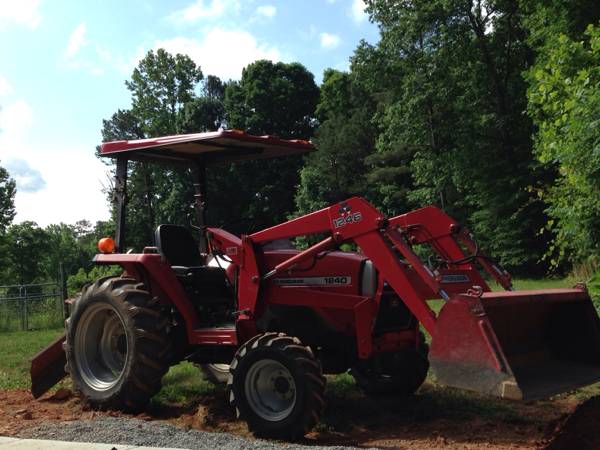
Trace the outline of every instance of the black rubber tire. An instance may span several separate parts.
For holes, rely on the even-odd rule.
[[[134,412],[142,411],[149,401],[161,389],[161,380],[168,370],[170,361],[170,340],[168,334],[169,320],[162,311],[157,298],[153,298],[141,283],[132,278],[112,277],[104,277],[84,288],[80,297],[73,305],[72,313],[66,323],[66,341],[64,345],[67,361],[66,370],[70,374],[75,389],[91,407],[117,409]],[[120,319],[124,329],[127,348],[120,377],[113,386],[105,390],[99,390],[85,381],[76,359],[77,343],[75,338],[80,320],[87,309],[99,304],[110,310]]]
[[[203,375],[204,379],[216,385],[220,384],[224,384],[228,381],[229,375],[229,365],[225,364],[197,364]]]
[[[301,438],[317,424],[325,407],[324,393],[326,381],[319,362],[314,356],[310,348],[302,345],[299,339],[280,333],[265,333],[254,337],[239,348],[230,367],[230,375],[228,382],[230,404],[235,408],[237,417],[247,422],[249,430],[256,436],[288,440],[296,440]],[[246,379],[248,372],[254,364],[263,360],[273,360],[285,366],[293,378],[296,388],[296,399],[291,410],[287,416],[277,421],[266,420],[257,414],[248,401],[245,389]]]
[[[363,364],[353,367],[350,371],[360,389],[368,395],[377,396],[385,395],[406,396],[413,394],[425,381],[429,368],[428,354],[429,348],[425,341],[424,333],[419,333],[419,348],[386,355],[390,360],[392,368],[384,369],[377,367],[369,360]]]

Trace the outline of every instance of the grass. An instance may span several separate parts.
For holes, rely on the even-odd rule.
[[[30,389],[30,360],[33,356],[61,334],[64,329],[56,328],[47,330],[8,332],[0,333],[0,390],[15,389]],[[163,380],[163,388],[153,401],[158,404],[167,404],[171,403],[184,404],[192,399],[200,397],[214,391],[215,386],[203,379],[199,369],[191,363],[183,362],[171,368]]]
[[[63,322],[62,300],[58,298],[48,298],[50,299],[30,300],[27,304],[26,314],[21,300],[0,300],[0,332],[6,332],[28,330],[54,329],[60,327]]]
[[[176,404],[184,407],[189,406],[195,402],[200,398],[215,393],[215,391],[223,389],[221,386],[216,386],[209,382],[204,380],[200,369],[194,365],[188,362],[182,362],[172,367],[163,379],[163,386],[160,392],[152,399],[152,403],[157,406]]]
[[[547,278],[545,279],[519,279],[513,280],[513,285],[516,290],[529,290],[548,289],[572,287],[576,282],[570,278]],[[437,315],[445,302],[442,300],[431,300],[427,303]],[[495,283],[491,283],[490,288],[494,291],[500,291],[504,289],[501,286]]]
[[[47,330],[10,332],[0,333],[0,389],[28,389],[30,385],[29,371],[30,367],[30,359],[38,352],[61,334],[64,330],[55,328]]]
[[[550,289],[553,288],[568,288],[572,287],[577,282],[571,278],[546,278],[544,279],[517,279],[513,281],[514,287],[518,290]]]

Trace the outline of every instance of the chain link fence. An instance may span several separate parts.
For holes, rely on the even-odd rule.
[[[10,331],[44,329],[63,326],[64,316],[63,301],[64,297],[62,288],[59,283],[44,283],[38,284],[0,286],[0,331]]]

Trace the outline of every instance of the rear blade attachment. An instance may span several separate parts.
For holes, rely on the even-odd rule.
[[[472,293],[453,296],[441,309],[436,325],[429,356],[432,368],[439,382],[446,385],[513,399],[533,400],[547,397],[600,381],[600,321],[585,287],[570,289],[555,289],[528,291],[488,292],[479,295]]]
[[[32,358],[30,372],[32,384],[30,389],[35,399],[41,396],[66,376],[65,368],[66,362],[66,357],[63,348],[63,343],[67,337],[63,334],[49,345]]]

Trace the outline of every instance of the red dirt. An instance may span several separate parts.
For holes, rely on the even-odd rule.
[[[497,416],[479,413],[475,404],[463,403],[451,404],[452,400],[437,404],[446,410],[438,410],[435,403],[429,403],[432,396],[431,389],[424,388],[425,394],[406,401],[400,405],[387,399],[376,401],[363,398],[360,402],[350,398],[333,399],[326,413],[327,427],[321,427],[307,437],[304,444],[373,446],[388,449],[415,449],[424,450],[444,448],[476,450],[483,449],[600,449],[600,444],[600,398],[594,398],[578,406],[574,397],[563,397],[552,401],[529,403],[508,403],[510,413],[501,413]],[[33,400],[29,392],[22,390],[0,391],[0,435],[17,435],[25,427],[33,427],[42,423],[92,419],[99,415],[128,416],[124,413],[93,411],[88,409],[67,391]],[[135,417],[142,419],[166,421],[181,427],[215,431],[225,431],[249,437],[245,425],[234,417],[228,406],[223,392],[218,392],[191,406],[152,407],[145,413]],[[471,407],[471,413],[464,412]]]
[[[576,410],[557,427],[551,439],[545,450],[595,450],[600,449],[600,397],[594,397],[578,406]]]

